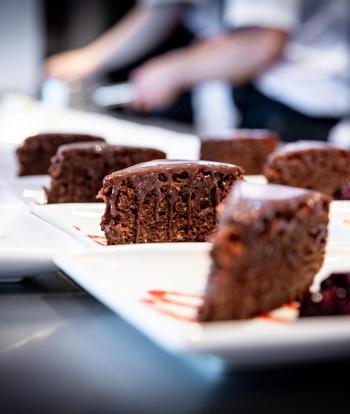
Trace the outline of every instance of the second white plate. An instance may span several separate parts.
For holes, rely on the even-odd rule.
[[[264,316],[246,321],[198,323],[196,318],[198,306],[201,304],[210,264],[208,255],[209,245],[198,243],[179,243],[181,244],[133,245],[118,246],[114,249],[101,249],[78,254],[60,255],[55,258],[55,263],[91,294],[122,316],[155,342],[171,351],[213,355],[241,367],[255,366],[297,361],[304,361],[350,353],[350,317],[330,317],[297,319],[297,310],[295,306],[290,305]],[[349,271],[348,260],[350,249],[336,247],[329,249],[324,267],[318,278],[325,277],[332,271]]]
[[[51,270],[55,268],[52,259],[53,255],[65,250],[70,251],[80,249],[80,245],[73,239],[63,232],[54,227],[47,224],[38,218],[29,213],[26,208],[15,205],[0,205],[0,281],[13,281],[42,272]]]

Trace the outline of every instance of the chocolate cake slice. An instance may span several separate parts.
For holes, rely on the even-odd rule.
[[[89,143],[76,143],[60,146],[56,155],[52,158],[52,162],[49,171],[51,178],[51,186],[46,191],[48,203],[97,202],[96,196],[102,185],[103,178],[107,175],[115,171],[143,162],[161,158],[165,158],[165,153],[159,150],[150,148],[132,147],[112,145],[96,142]]]
[[[82,134],[52,133],[48,133],[44,134],[40,134],[29,137],[25,139],[22,145],[17,148],[16,153],[19,166],[18,176],[47,174],[50,164],[51,157],[54,156],[59,146],[75,142],[86,142],[97,141],[104,142],[106,141],[102,138],[90,135]]]
[[[203,160],[216,161],[235,164],[242,166],[246,174],[261,174],[268,155],[276,148],[279,143],[279,138],[277,134],[271,131],[255,129],[250,130],[246,129],[239,129],[214,137],[203,138],[201,141],[201,149],[200,158]]]
[[[204,321],[232,320],[250,318],[265,313],[302,298],[308,290],[324,259],[328,220],[329,198],[322,193],[276,185],[258,185],[242,181],[236,184],[227,199],[219,220],[218,229],[214,239],[211,254],[212,266],[207,285],[204,303],[199,313],[199,320]]]
[[[350,152],[324,142],[304,141],[300,141],[294,143],[288,144],[270,155],[264,169],[264,174],[269,182],[315,190],[320,191],[337,199],[350,199]]]
[[[106,177],[99,195],[106,203],[105,212],[101,221],[101,227],[105,234],[108,244],[166,242],[203,241],[214,230],[216,223],[216,206],[225,198],[235,181],[242,179],[242,169],[235,165],[197,161],[189,161],[157,160],[157,161],[140,164],[112,174]]]

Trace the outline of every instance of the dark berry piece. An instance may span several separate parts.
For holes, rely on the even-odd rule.
[[[350,184],[344,186],[336,191],[334,195],[334,199],[339,200],[350,200]]]
[[[307,294],[301,303],[300,312],[299,317],[311,316],[334,315],[346,315],[350,314],[350,273],[334,273],[322,282],[319,291]]]

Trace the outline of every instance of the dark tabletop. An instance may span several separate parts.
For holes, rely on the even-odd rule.
[[[350,413],[349,385],[346,379],[350,365],[350,360],[334,360],[306,365],[278,367],[256,371],[238,371],[233,367],[223,371],[210,362],[183,355],[171,355],[159,348],[122,319],[95,300],[65,276],[57,272],[28,279],[21,283],[0,284],[0,413],[65,413],[216,413],[220,412],[245,413]]]

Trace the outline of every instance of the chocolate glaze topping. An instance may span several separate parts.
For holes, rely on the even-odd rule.
[[[226,207],[221,214],[220,222],[224,224],[231,222],[232,220],[241,222],[248,223],[259,214],[268,217],[272,217],[276,214],[276,210],[285,211],[287,205],[294,209],[301,201],[305,200],[306,204],[314,204],[324,197],[321,193],[314,191],[291,187],[280,185],[268,184],[264,185],[241,181],[236,184],[226,200]]]
[[[33,135],[26,138],[24,142],[31,143],[35,143],[41,140],[45,142],[55,141],[56,140],[68,142],[76,142],[73,140],[80,140],[77,142],[82,142],[85,138],[86,142],[97,141],[104,142],[105,140],[98,136],[88,134],[72,133],[42,133]]]
[[[302,140],[287,144],[281,147],[273,153],[273,155],[297,153],[301,151],[324,150],[328,151],[333,149],[337,151],[342,150],[342,149],[330,143],[322,141],[313,141]]]
[[[201,169],[209,170],[213,172],[224,172],[231,173],[239,170],[243,175],[243,170],[241,167],[231,164],[216,162],[205,161],[181,160],[159,159],[135,165],[119,171],[117,171],[105,177],[104,183],[108,183],[131,175],[134,176],[140,176],[152,174],[164,173],[169,175],[183,171],[189,172],[190,171],[197,171]]]
[[[299,141],[294,143],[288,144],[276,151],[270,154],[264,168],[264,174],[269,182],[312,189],[323,192],[335,198],[344,199],[349,199],[350,165],[350,152],[346,150],[326,142],[320,141]]]
[[[56,156],[59,157],[66,151],[75,150],[88,151],[90,154],[92,150],[97,153],[113,151],[113,152],[118,151],[123,151],[123,150],[131,152],[135,151],[138,153],[142,152],[155,151],[159,151],[152,148],[140,147],[125,146],[115,145],[92,141],[92,142],[73,143],[61,145],[57,151]]]
[[[212,134],[208,136],[200,138],[202,140],[224,140],[247,139],[259,139],[274,138],[278,141],[278,135],[270,130],[262,129],[238,129],[234,130],[230,130],[220,131],[216,134]]]
[[[173,211],[177,195],[176,191],[170,191],[176,181],[177,177],[187,179],[188,211],[188,224],[191,225],[192,221],[192,198],[194,178],[199,173],[209,174],[213,177],[216,173],[223,174],[231,174],[238,179],[243,179],[243,171],[241,167],[235,165],[213,162],[200,161],[172,160],[164,159],[141,163],[113,173],[105,177],[103,183],[103,188],[99,194],[100,198],[106,199],[105,194],[110,193],[109,212],[112,217],[117,215],[116,204],[119,188],[124,179],[130,179],[134,186],[137,194],[136,243],[139,242],[140,226],[140,214],[143,203],[148,193],[155,190],[157,194],[156,209],[156,220],[159,221],[158,213],[163,187],[167,185],[170,198],[169,203],[170,209],[169,213],[168,234],[170,239],[173,234]],[[216,179],[213,179],[210,192],[213,196],[213,202],[215,206],[218,204],[218,184]]]

